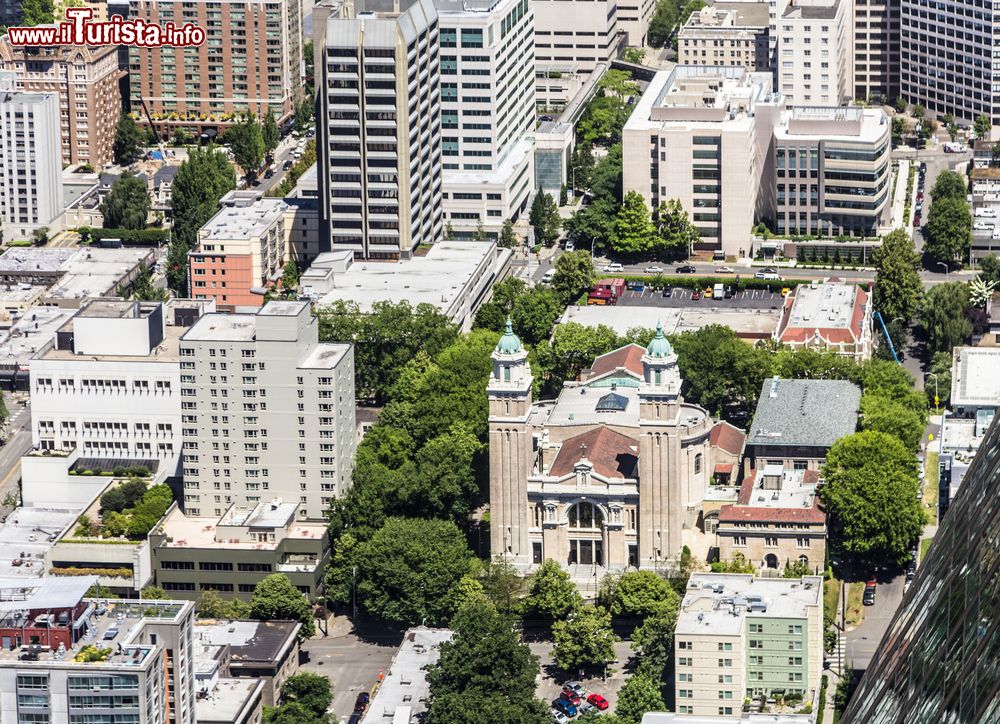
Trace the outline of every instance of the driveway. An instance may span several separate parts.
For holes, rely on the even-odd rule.
[[[901,602],[904,592],[905,576],[901,574],[887,583],[878,583],[875,605],[863,607],[863,620],[857,627],[846,633],[846,655],[848,664],[855,669],[862,670],[867,668],[881,640]]]
[[[590,693],[598,693],[605,697],[610,705],[607,711],[613,712],[617,701],[618,692],[629,676],[624,669],[633,655],[631,642],[621,641],[615,644],[616,661],[609,664],[607,668],[608,676],[606,680],[600,676],[579,678],[575,676],[569,676],[557,669],[553,663],[553,654],[554,644],[546,641],[528,643],[532,652],[539,657],[541,672],[536,694],[540,699],[549,704],[559,696],[563,682],[569,680],[579,680]]]

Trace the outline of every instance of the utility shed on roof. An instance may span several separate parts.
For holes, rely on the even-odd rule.
[[[845,380],[786,380],[775,377],[768,379],[763,383],[757,406],[747,439],[745,470],[759,469],[766,465],[780,465],[789,469],[818,470],[831,446],[839,439],[856,431],[861,392],[857,385]]]

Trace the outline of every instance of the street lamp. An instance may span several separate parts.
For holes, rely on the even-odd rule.
[[[947,283],[949,279],[949,274],[950,270],[948,265],[946,263],[942,262],[937,262],[937,265],[942,266],[945,268],[946,280]]]

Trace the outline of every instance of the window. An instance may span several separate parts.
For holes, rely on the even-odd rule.
[[[733,659],[718,659],[718,668],[727,668],[732,667],[733,663]]]
[[[678,649],[683,650],[690,650],[693,648],[691,642],[687,641],[678,641],[677,644]]]
[[[732,643],[726,642],[727,643],[719,642],[718,645],[718,651],[732,651]]]
[[[599,507],[589,502],[582,502],[573,506],[568,513],[568,527],[571,529],[600,529],[603,525],[603,513]]]
[[[765,536],[764,541],[764,545],[767,547],[777,547],[778,543],[777,537],[773,536]]]
[[[694,458],[694,474],[696,475],[701,473],[702,467],[702,453],[697,453]]]
[[[789,635],[802,635],[802,625],[789,625],[788,630]]]

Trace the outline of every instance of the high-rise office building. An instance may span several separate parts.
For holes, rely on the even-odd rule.
[[[13,71],[16,75],[17,90],[30,93],[55,93],[59,98],[60,120],[58,132],[49,137],[62,139],[62,165],[90,163],[95,168],[110,164],[113,158],[113,144],[121,110],[120,80],[125,74],[119,67],[117,46],[61,46],[27,47],[14,46],[6,36],[0,38],[0,71]]]
[[[775,89],[783,94],[790,105],[816,105],[837,106],[853,98],[854,89],[853,72],[853,30],[854,18],[850,0],[788,0],[777,20],[777,52],[773,68],[776,79]]]
[[[209,314],[202,317],[180,338],[180,371],[185,513],[191,517],[220,516],[233,503],[251,506],[277,497],[298,503],[298,518],[322,519],[333,498],[342,494],[350,481],[356,443],[353,348],[349,345],[318,343],[318,322],[307,302],[270,301],[255,314]]]
[[[994,58],[994,47],[1000,34],[1000,17],[989,0],[900,0],[900,95],[912,104],[921,104],[933,115],[952,114],[958,123],[971,124],[981,113],[990,118],[994,126],[1000,125],[1000,95],[994,89],[1000,78]]]
[[[535,67],[533,47],[533,14],[528,0],[434,0],[439,14],[441,58],[441,106],[444,215],[456,237],[469,237],[476,233],[480,224],[487,234],[497,236],[505,219],[516,218],[528,205],[533,189],[533,145],[528,135],[535,128]]]
[[[279,123],[290,117],[303,92],[304,76],[301,6],[300,0],[260,0],[250,3],[227,0],[203,0],[183,3],[170,0],[137,0],[129,4],[129,15],[149,23],[161,25],[171,21],[178,26],[191,22],[205,30],[207,37],[202,46],[185,48],[132,46],[129,50],[130,91],[133,110],[138,112],[144,100],[157,126],[169,137],[175,128],[217,128],[249,112],[261,117],[271,111]],[[145,114],[139,114],[139,123],[146,123]]]
[[[350,250],[365,258],[407,258],[418,245],[436,242],[443,236],[441,170],[441,101],[438,14],[431,0],[360,0],[355,3],[318,5],[314,15],[319,131],[318,155],[321,226],[333,249]]]
[[[53,141],[60,136],[58,97],[53,93],[21,93],[13,91],[15,74],[0,71],[0,231],[6,239],[29,239],[33,231],[51,225],[62,215],[64,202],[59,148]]]
[[[900,70],[900,0],[873,0],[869,2],[854,2],[854,98],[875,103],[882,102],[891,103],[899,96]]]
[[[1000,721],[1000,629],[1000,517],[1000,424],[994,421],[965,476],[961,488],[937,532],[935,538],[844,715],[845,724],[906,724],[918,722],[981,724]]]

